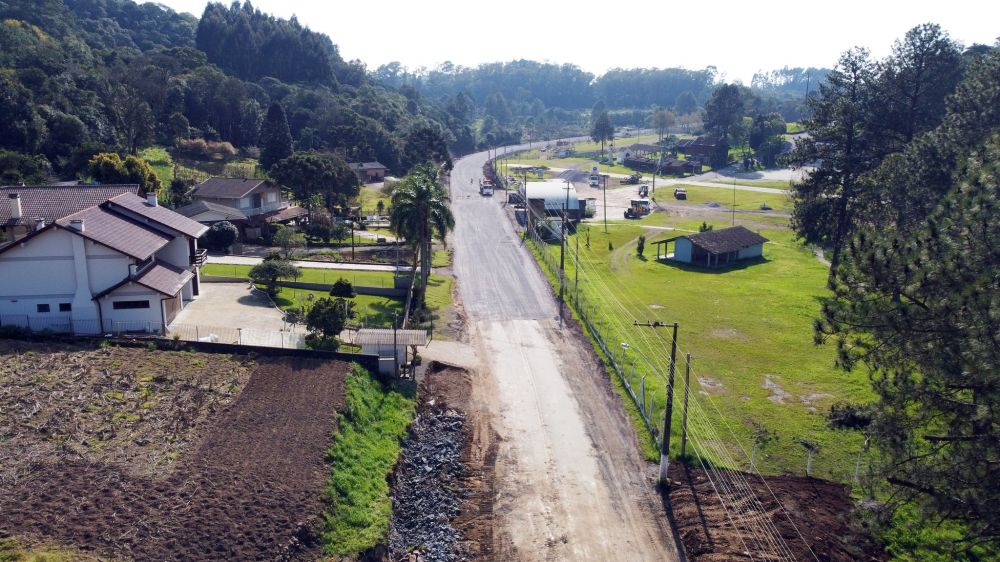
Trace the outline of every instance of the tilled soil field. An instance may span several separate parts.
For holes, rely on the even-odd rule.
[[[248,384],[231,404],[207,420],[172,470],[156,475],[137,474],[125,464],[67,452],[62,458],[51,452],[35,461],[30,448],[22,451],[28,459],[28,471],[0,496],[0,536],[40,537],[121,559],[148,560],[282,560],[312,555],[322,510],[322,491],[328,474],[324,458],[336,420],[336,408],[343,406],[347,363],[296,358],[256,358]],[[219,356],[184,352],[190,361],[209,361]],[[146,364],[144,358],[161,352],[147,352],[134,358],[133,366]],[[164,435],[150,434],[144,439],[159,440]]]
[[[674,463],[671,467],[671,477],[675,483],[670,492],[668,511],[672,508],[673,524],[683,543],[689,562],[719,562],[737,560],[818,560],[824,562],[873,562],[887,559],[883,553],[862,551],[849,540],[851,531],[848,519],[853,508],[846,486],[823,480],[796,476],[760,477],[756,475],[723,471],[714,471],[711,480],[705,471]],[[745,479],[753,490],[756,500],[737,493],[733,484],[738,477]],[[771,526],[780,535],[787,547],[759,538],[765,535],[758,530]]]
[[[494,486],[493,482],[496,442],[492,431],[472,406],[470,374],[465,370],[432,363],[420,389],[421,401],[399,464],[393,477],[393,513],[386,559],[394,561],[448,561],[492,559]]]

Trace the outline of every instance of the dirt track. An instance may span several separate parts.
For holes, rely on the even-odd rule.
[[[327,476],[324,458],[336,420],[336,408],[343,406],[346,363],[298,359],[261,359],[239,398],[214,418],[196,447],[172,471],[157,479],[129,475],[119,466],[77,460],[40,464],[7,495],[0,498],[0,535],[39,535],[119,558],[142,560],[283,560],[313,549],[322,506],[322,490]]]
[[[497,559],[542,560],[677,560],[677,555],[668,526],[653,485],[654,468],[640,458],[635,435],[608,380],[595,361],[588,342],[570,328],[559,330],[556,307],[547,283],[510,226],[497,199],[480,197],[473,186],[486,155],[480,154],[458,160],[451,176],[456,223],[454,272],[469,321],[469,339],[480,361],[472,391],[499,433],[496,511],[498,520],[494,551]]]

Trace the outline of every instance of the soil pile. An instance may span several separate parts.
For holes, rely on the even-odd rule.
[[[268,358],[259,360],[248,384],[236,400],[210,422],[191,453],[180,458],[174,471],[157,478],[134,476],[124,464],[90,462],[73,454],[62,462],[45,461],[31,464],[31,472],[0,498],[0,535],[40,535],[85,549],[138,560],[278,560],[297,557],[314,548],[322,505],[321,493],[328,475],[324,458],[336,420],[336,408],[343,406],[347,363],[295,358]]]
[[[815,560],[835,562],[884,561],[884,553],[862,552],[847,539],[851,533],[848,517],[853,507],[846,486],[824,480],[793,476],[768,477],[722,470],[711,472],[711,480],[705,471],[676,463],[671,466],[671,477],[675,483],[669,494],[668,513],[672,509],[673,523],[683,543],[689,562],[717,562],[751,558],[769,560],[790,560],[787,550],[765,539],[758,529],[773,525],[793,556],[792,560]],[[732,484],[737,478],[745,479],[753,491],[754,499],[739,493]]]

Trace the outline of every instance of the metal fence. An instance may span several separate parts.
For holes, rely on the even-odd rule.
[[[288,349],[305,349],[305,334],[292,331],[273,331],[243,328],[178,324],[168,325],[167,337],[188,341],[194,341],[268,347]]]
[[[12,326],[29,330],[35,333],[70,334],[77,335],[95,335],[108,334],[112,335],[141,334],[157,335],[163,333],[163,327],[161,323],[144,321],[128,322],[104,320],[103,323],[96,319],[78,319],[70,317],[44,317],[25,315],[0,315],[0,327]]]

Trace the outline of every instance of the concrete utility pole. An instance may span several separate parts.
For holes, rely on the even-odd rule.
[[[658,481],[663,485],[668,484],[669,450],[673,403],[673,392],[675,369],[675,364],[677,347],[678,323],[668,324],[657,321],[639,324],[636,320],[634,326],[657,328],[671,326],[673,330],[671,346],[671,353],[669,367],[665,417],[662,438]]]
[[[608,232],[607,225],[607,207],[606,196],[607,182],[608,176],[604,174],[603,179],[603,189],[604,211],[604,231],[607,235]]]
[[[561,228],[560,251],[560,279],[559,302],[559,309],[560,327],[563,327],[564,317],[564,298],[565,276],[564,263],[565,265],[565,242],[567,218],[568,200],[568,196],[570,188],[570,183],[567,179],[565,188],[566,194],[562,215]]]

